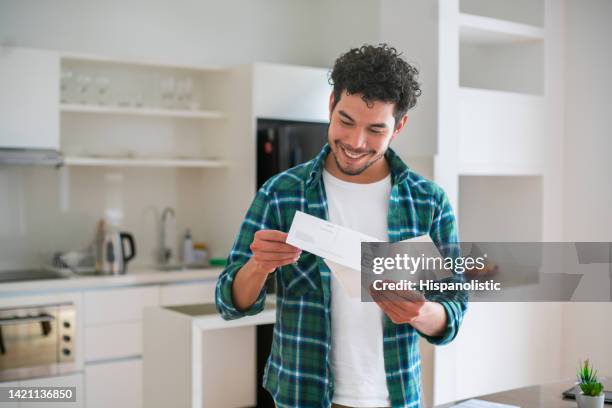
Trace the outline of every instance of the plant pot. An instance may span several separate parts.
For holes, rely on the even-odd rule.
[[[604,404],[604,393],[601,393],[598,397],[586,396],[581,392],[576,394],[576,398],[577,402],[579,408],[603,408]]]

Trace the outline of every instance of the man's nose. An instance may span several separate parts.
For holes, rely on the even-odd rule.
[[[364,129],[356,128],[352,130],[352,131],[348,140],[347,141],[350,146],[353,150],[365,150],[367,143],[367,135]]]

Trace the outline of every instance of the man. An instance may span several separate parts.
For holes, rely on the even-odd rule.
[[[265,369],[264,386],[271,394],[278,407],[412,407],[420,405],[420,361],[418,343],[419,334],[435,345],[449,343],[456,335],[466,309],[466,301],[427,295],[428,302],[419,294],[396,293],[402,302],[391,301],[383,296],[369,303],[351,299],[322,259],[285,243],[295,212],[299,210],[392,243],[428,233],[444,255],[458,239],[455,218],[446,196],[440,187],[411,171],[388,146],[407,123],[407,111],[415,105],[420,92],[416,78],[418,71],[400,58],[395,49],[383,44],[352,49],[337,59],[331,73],[332,92],[329,102],[330,121],[327,144],[316,158],[273,177],[262,186],[248,211],[216,287],[216,305],[224,319],[233,319],[260,312],[264,307],[266,281],[274,271],[277,285],[276,321],[271,352]]]

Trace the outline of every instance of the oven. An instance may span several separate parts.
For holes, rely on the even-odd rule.
[[[0,381],[9,381],[70,373],[76,371],[75,351],[76,347],[75,307],[73,303],[58,303],[56,304],[35,305],[0,309]]]

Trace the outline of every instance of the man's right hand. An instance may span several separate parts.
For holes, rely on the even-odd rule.
[[[288,234],[284,232],[276,230],[260,230],[255,233],[253,241],[250,246],[253,255],[251,260],[255,265],[258,272],[269,274],[273,272],[276,268],[296,262],[299,258],[302,251],[300,249],[286,243]]]

